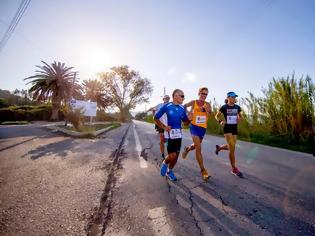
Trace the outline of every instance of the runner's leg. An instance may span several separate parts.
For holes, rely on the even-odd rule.
[[[228,133],[224,134],[224,135],[228,144],[229,150],[229,157],[231,166],[234,170],[235,166],[236,168],[235,163],[235,143],[236,139],[237,138],[233,137],[237,135],[232,135],[232,133]]]
[[[160,139],[160,149],[162,158],[164,158],[165,149],[164,144],[165,142],[164,133],[159,132],[161,133],[159,133]]]
[[[201,147],[201,141],[199,137],[197,136],[192,136],[192,137],[194,144],[193,143],[194,147],[196,156],[195,156],[201,170],[205,169],[204,168],[203,160],[202,156]]]

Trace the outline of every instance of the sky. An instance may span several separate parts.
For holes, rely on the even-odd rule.
[[[315,81],[315,1],[311,0],[158,0],[54,0],[32,0],[12,35],[0,52],[0,89],[10,90],[27,88],[24,78],[35,74],[36,65],[41,65],[41,59],[50,64],[55,61],[65,62],[67,66],[73,66],[82,80],[98,78],[97,72],[108,71],[112,66],[127,65],[151,81],[154,90],[149,103],[137,106],[136,111],[147,109],[161,102],[164,89],[170,95],[174,89],[179,88],[185,92],[185,102],[198,98],[198,87],[208,87],[209,93],[207,100],[215,100],[222,105],[227,92],[234,91],[241,97],[246,97],[250,91],[257,96],[263,96],[262,89],[267,87],[272,78],[285,77],[294,73],[299,77],[308,75]],[[1,40],[22,0],[0,0],[0,38]]]

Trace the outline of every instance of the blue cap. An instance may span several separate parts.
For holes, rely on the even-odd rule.
[[[228,92],[227,95],[227,97],[238,97],[237,93],[236,95],[235,92]]]

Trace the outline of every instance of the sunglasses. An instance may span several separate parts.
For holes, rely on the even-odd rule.
[[[177,95],[181,97],[181,98],[185,98],[185,96],[183,95]]]
[[[207,93],[199,93],[202,95],[207,96],[209,94]]]

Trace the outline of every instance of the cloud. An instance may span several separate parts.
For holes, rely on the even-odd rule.
[[[196,74],[190,72],[186,72],[184,76],[184,77],[183,81],[188,82],[195,82],[197,77]]]

